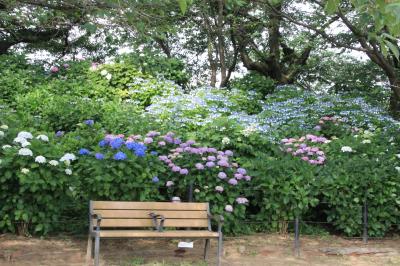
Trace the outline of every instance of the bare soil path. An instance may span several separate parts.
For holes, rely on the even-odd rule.
[[[246,236],[235,238],[226,238],[223,259],[223,265],[231,266],[247,265],[251,266],[264,265],[289,266],[293,265],[338,266],[400,265],[400,239],[396,238],[389,240],[372,240],[366,245],[357,240],[347,240],[336,236],[320,237],[301,237],[301,253],[300,257],[293,256],[293,243],[291,237],[274,234],[257,234],[259,235]],[[206,263],[202,259],[204,241],[195,241],[194,248],[188,250],[182,254],[175,253],[178,241],[164,240],[104,240],[101,244],[101,257],[102,265],[118,266],[145,265],[172,265],[176,266],[193,265],[202,266],[215,264],[216,243],[212,243],[209,259]],[[85,265],[86,239],[63,236],[44,238],[26,238],[8,234],[0,236],[0,266],[11,266],[77,266]]]

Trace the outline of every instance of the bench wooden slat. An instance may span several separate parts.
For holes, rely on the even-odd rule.
[[[203,230],[196,231],[192,230],[165,231],[161,232],[154,231],[136,230],[100,230],[100,237],[118,237],[118,238],[122,237],[150,238],[154,237],[155,238],[215,238],[219,236],[218,232],[214,232]]]
[[[94,210],[101,209],[107,209],[130,210],[193,210],[199,210],[197,211],[203,210],[207,210],[208,204],[206,203],[182,203],[160,202],[134,202],[112,201],[92,201],[92,207]]]
[[[112,219],[102,219],[99,227],[153,227],[152,219],[116,219],[110,218]],[[164,227],[192,227],[197,228],[204,227],[208,227],[208,219],[165,219]],[[96,221],[97,220],[93,219],[93,225],[96,225]]]
[[[196,218],[207,219],[207,211],[182,211],[170,210],[172,211],[164,210],[95,210],[95,214],[100,214],[104,218],[150,218],[149,213],[152,211],[157,214],[162,215],[167,219],[173,218],[178,219],[192,219]]]

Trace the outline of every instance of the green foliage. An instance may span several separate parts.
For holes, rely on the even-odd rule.
[[[146,53],[132,53],[121,57],[121,61],[131,64],[137,67],[142,73],[150,75],[154,77],[167,79],[183,87],[187,86],[190,78],[189,74],[186,72],[184,63],[180,60],[175,58],[169,58],[148,52]]]
[[[41,83],[45,77],[43,72],[41,74],[41,67],[33,65],[28,63],[23,56],[16,56],[0,55],[0,99],[7,103],[14,104],[15,97],[19,94],[26,93],[30,91],[32,86],[34,86],[38,83]]]
[[[256,72],[250,72],[240,78],[237,78],[231,81],[230,86],[231,88],[235,88],[240,90],[243,91],[253,91],[263,96],[273,93],[275,88],[275,81]]]

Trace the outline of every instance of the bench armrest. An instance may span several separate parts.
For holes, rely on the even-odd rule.
[[[153,212],[150,212],[149,215],[152,219],[153,223],[154,226],[157,231],[161,232],[163,231],[163,227],[165,219],[166,218],[162,215],[157,214]],[[158,223],[158,218],[160,218],[160,223]]]
[[[99,214],[91,214],[91,219],[96,219],[96,231],[100,231],[100,225],[102,218],[103,217]]]
[[[224,217],[221,215],[212,215],[208,214],[208,218],[212,219],[216,221],[217,221],[218,225],[218,232],[221,232],[222,231],[222,227],[224,223]]]

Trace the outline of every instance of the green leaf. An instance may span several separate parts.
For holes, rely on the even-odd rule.
[[[185,14],[187,9],[187,4],[186,0],[178,0],[178,3],[181,10],[182,14]]]
[[[328,0],[325,6],[325,9],[328,14],[332,14],[336,11],[338,6],[340,3],[340,1],[338,0]]]
[[[387,45],[397,59],[399,59],[399,51],[398,47],[391,42],[386,40],[385,41],[386,45]]]

